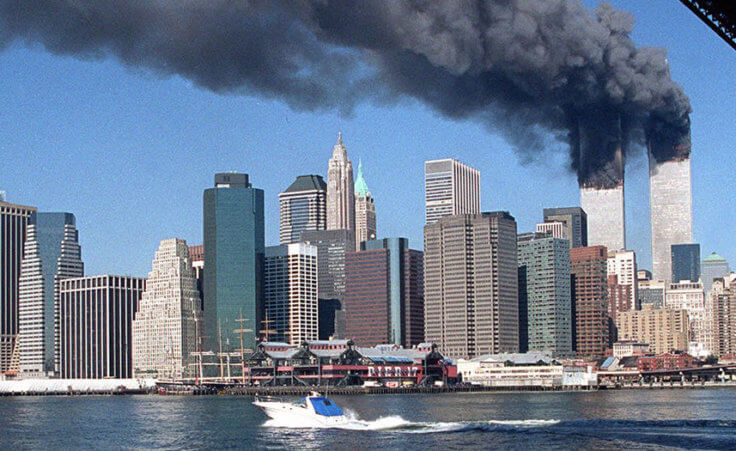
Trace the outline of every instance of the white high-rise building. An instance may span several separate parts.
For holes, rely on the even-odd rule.
[[[317,340],[319,331],[318,304],[318,247],[303,243],[292,244],[266,247],[265,254],[265,311],[268,322],[268,329],[274,331],[268,338],[272,341],[282,341],[297,345],[301,344],[304,340]]]
[[[550,234],[553,238],[566,239],[569,241],[570,239],[567,235],[567,227],[563,222],[557,221],[548,222],[540,223],[536,225],[536,233]]]
[[[638,285],[636,259],[635,251],[630,250],[613,250],[608,252],[607,267],[608,276],[617,275],[617,284],[630,287],[627,291],[629,294],[629,301],[628,310],[638,310]]]
[[[339,133],[337,142],[333,149],[333,153],[328,164],[327,189],[327,230],[344,229],[349,230],[354,236],[355,230],[355,217],[353,169],[351,162],[348,158],[347,151],[342,139],[341,133]]]
[[[190,354],[198,349],[198,340],[202,335],[202,313],[196,278],[186,241],[181,239],[166,239],[161,242],[153,260],[144,291],[138,303],[138,307],[132,327],[132,354],[133,372],[136,377],[177,378],[182,377],[187,367]]]
[[[670,283],[665,294],[665,307],[673,309],[682,309],[687,311],[690,325],[690,342],[696,342],[705,345],[708,340],[705,303],[705,291],[702,282],[683,281],[679,283]]]
[[[362,170],[362,161],[359,161],[359,167],[354,189],[355,193],[355,206],[356,234],[355,239],[356,251],[360,250],[360,242],[377,239],[377,230],[375,206],[374,199],[365,181]]]
[[[46,377],[55,375],[59,370],[59,284],[62,279],[84,276],[84,270],[74,215],[70,213],[35,213],[29,218],[19,285],[19,330],[18,343],[20,359],[20,373],[25,377]]]
[[[659,162],[649,153],[651,233],[652,255],[652,278],[670,281],[672,273],[671,254],[671,245],[676,244],[692,243],[693,238],[692,231],[691,172],[689,157],[671,161]]]
[[[480,175],[479,171],[454,159],[439,159],[425,162],[425,219],[427,224],[431,224],[444,216],[462,214],[480,214]]]
[[[626,249],[625,214],[624,185],[623,178],[618,186],[610,188],[581,187],[581,207],[587,213],[588,241],[588,246],[602,245],[611,250]]]

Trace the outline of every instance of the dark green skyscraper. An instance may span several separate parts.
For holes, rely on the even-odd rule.
[[[205,348],[217,351],[219,347],[219,337],[221,332],[223,350],[240,348],[240,340],[238,330],[241,326],[239,322],[241,315],[244,320],[241,328],[250,329],[244,335],[246,348],[254,349],[256,335],[261,325],[263,306],[264,216],[264,190],[253,188],[249,182],[247,174],[231,173],[215,174],[215,187],[204,191],[204,270]]]

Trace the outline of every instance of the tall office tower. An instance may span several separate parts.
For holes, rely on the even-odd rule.
[[[724,277],[715,279],[712,288],[708,294],[709,298],[707,309],[708,313],[707,317],[711,324],[710,329],[712,333],[706,347],[712,351],[716,356],[723,356],[736,353],[736,274],[730,274]]]
[[[343,306],[343,300],[345,289],[345,257],[347,252],[352,252],[355,247],[353,235],[347,230],[337,230],[311,231],[302,233],[301,240],[317,247],[318,261],[319,332],[319,340],[326,340],[332,337],[345,338],[345,322]]]
[[[527,346],[520,342],[520,347],[529,351],[546,353],[552,356],[568,357],[572,355],[572,320],[570,262],[570,248],[568,240],[535,233],[519,235],[517,245],[519,273],[519,303],[526,305],[520,309],[527,312]]]
[[[630,340],[649,344],[651,353],[660,354],[674,350],[679,351],[687,351],[689,331],[688,320],[688,311],[681,309],[672,309],[666,308],[656,309],[649,305],[644,305],[641,310],[635,310],[619,313],[616,319],[618,326],[618,337],[619,341]]]
[[[578,118],[578,127],[572,131],[571,142],[578,157],[575,162],[578,173],[578,178],[581,195],[581,207],[587,215],[588,232],[587,237],[589,246],[602,245],[610,250],[626,249],[625,216],[625,186],[624,182],[625,156],[623,148],[622,118],[617,114],[611,114],[605,111],[587,111]]]
[[[356,179],[354,188],[355,194],[355,210],[356,232],[355,243],[356,241],[356,250],[360,250],[360,244],[365,241],[371,240],[375,240],[377,235],[375,206],[373,197],[366,184],[362,170],[362,161],[359,161],[358,175]]]
[[[58,288],[59,281],[66,278],[84,276],[84,270],[74,215],[70,213],[34,213],[28,220],[27,232],[19,286],[19,330],[18,341],[21,373],[29,377],[38,377],[51,376],[58,371],[59,358],[58,349]]]
[[[444,355],[456,358],[469,358],[488,353],[517,352],[519,348],[519,318],[516,220],[507,212],[493,212],[489,213],[446,216],[424,227],[424,247],[425,341],[436,343]]]
[[[621,311],[634,310],[638,309],[637,276],[636,256],[634,251],[630,250],[608,250],[607,272],[609,277],[615,275],[616,277],[615,283],[624,287],[623,290],[626,291],[626,303],[621,302],[616,310]]]
[[[544,223],[562,223],[564,232],[562,237],[570,240],[570,244],[571,248],[584,247],[588,246],[588,231],[587,214],[581,207],[562,207],[560,208],[545,208],[543,211],[544,219]],[[540,226],[541,225],[537,225],[538,231]]]
[[[198,340],[203,336],[201,302],[197,288],[197,283],[186,241],[181,239],[168,239],[161,241],[146,281],[146,287],[139,301],[132,326],[132,364],[135,377],[170,378],[179,378],[183,376],[190,362],[190,354],[198,350]]]
[[[283,192],[279,194],[280,212],[280,244],[286,244],[298,242],[303,231],[326,230],[326,198],[327,186],[320,175],[301,175]]]
[[[480,200],[481,196],[480,183],[480,172],[473,168],[453,159],[430,160],[425,162],[425,213],[426,225],[435,222],[440,218],[449,215],[466,214],[480,214]]]
[[[729,263],[722,257],[714,252],[703,260],[701,266],[701,278],[706,292],[711,291],[713,284],[713,280],[717,278],[722,278],[729,274],[731,271]]]
[[[690,341],[705,344],[706,340],[706,331],[707,325],[705,321],[705,292],[702,282],[689,282],[672,283],[668,283],[665,300],[665,307],[672,309],[682,309],[687,311],[689,320],[690,330]]]
[[[92,379],[113,378],[133,378],[132,346],[133,322],[138,303],[146,287],[146,279],[127,276],[101,275],[60,280],[59,288],[60,332],[60,378],[88,378]]]
[[[671,279],[673,282],[688,281],[696,281],[700,280],[700,245],[693,243],[691,244],[673,244],[671,247],[671,258],[672,272]]]
[[[574,314],[574,349],[579,357],[590,358],[603,356],[610,346],[609,339],[609,322],[607,304],[607,249],[601,245],[590,247],[578,247],[570,250],[570,264],[573,308]]]
[[[262,328],[263,294],[264,225],[264,203],[263,190],[252,187],[247,174],[231,173],[215,174],[215,187],[204,190],[204,241],[205,263],[204,268],[205,350],[218,350],[221,342],[223,350],[239,348],[239,329],[248,329],[252,332],[245,333],[245,348],[255,349],[255,334]]]
[[[567,237],[567,232],[564,222],[554,221],[552,222],[548,222],[540,223],[536,225],[536,233],[542,234],[549,235],[555,238],[563,239],[570,241]]]
[[[352,339],[361,346],[372,346],[382,344],[394,344],[406,347],[415,346],[424,341],[423,257],[422,252],[409,249],[407,238],[388,238],[380,240],[370,240],[363,243],[360,251],[346,254],[346,282],[344,304],[346,315],[346,336]]]
[[[266,247],[265,256],[265,313],[268,318],[268,328],[274,334],[269,336],[269,340],[300,345],[304,340],[318,340],[318,250],[316,246],[303,243]]]
[[[339,133],[337,142],[333,149],[333,154],[329,161],[328,166],[326,207],[327,213],[327,230],[344,229],[349,230],[351,234],[355,235],[355,205],[353,171],[352,163],[348,158],[347,151],[342,139],[341,133]]]
[[[681,243],[692,243],[691,173],[689,157],[671,161],[658,162],[650,150],[649,157],[651,233],[653,275],[654,279],[677,282],[669,279],[672,275],[671,262],[671,245]]]
[[[15,347],[18,330],[18,286],[21,270],[21,263],[26,235],[27,223],[32,214],[36,212],[36,208],[8,203],[4,202],[4,195],[0,202],[0,339],[0,374],[4,373],[9,370],[11,356]]]
[[[191,264],[197,284],[198,295],[200,299],[200,310],[204,311],[204,296],[203,292],[204,286],[204,245],[196,245],[194,246],[189,246],[189,253]]]
[[[639,279],[637,289],[637,294],[640,306],[651,305],[655,308],[660,308],[664,307],[664,303],[667,284],[661,280],[643,280]]]

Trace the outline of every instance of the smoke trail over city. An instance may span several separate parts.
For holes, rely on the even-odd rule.
[[[200,86],[218,93],[253,95],[281,99],[297,110],[339,109],[347,113],[361,101],[390,102],[403,97],[414,98],[450,118],[480,120],[492,130],[502,134],[519,152],[536,154],[550,150],[556,142],[570,143],[572,165],[582,184],[606,185],[600,174],[610,170],[615,145],[626,147],[629,140],[661,143],[649,147],[659,161],[689,154],[688,143],[690,103],[682,88],[671,79],[664,50],[645,47],[637,48],[630,37],[635,19],[603,2],[592,13],[577,0],[414,0],[398,1],[294,0],[272,1],[121,0],[114,2],[75,0],[6,0],[0,3],[0,49],[15,42],[40,43],[50,52],[84,58],[117,57],[123,64],[187,78]],[[602,123],[617,123],[622,136],[607,138],[610,131],[591,122],[591,118],[601,118]],[[605,146],[579,144],[581,133],[590,143],[607,142]]]

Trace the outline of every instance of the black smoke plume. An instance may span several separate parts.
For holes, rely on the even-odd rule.
[[[120,0],[113,2],[94,0],[1,0],[0,5],[0,48],[14,42],[39,43],[50,52],[84,58],[115,57],[125,64],[183,77],[217,93],[255,95],[281,99],[296,109],[339,109],[346,112],[361,101],[390,102],[402,97],[414,98],[450,118],[476,118],[504,135],[521,153],[547,151],[558,141],[570,143],[573,166],[582,184],[599,184],[596,170],[612,160],[610,140],[602,147],[571,142],[580,134],[581,123],[574,118],[619,118],[632,134],[665,144],[648,146],[658,160],[682,157],[689,147],[668,144],[681,143],[689,127],[690,104],[681,87],[672,81],[663,49],[636,47],[630,38],[634,17],[602,2],[593,13],[576,0],[251,0]]]

